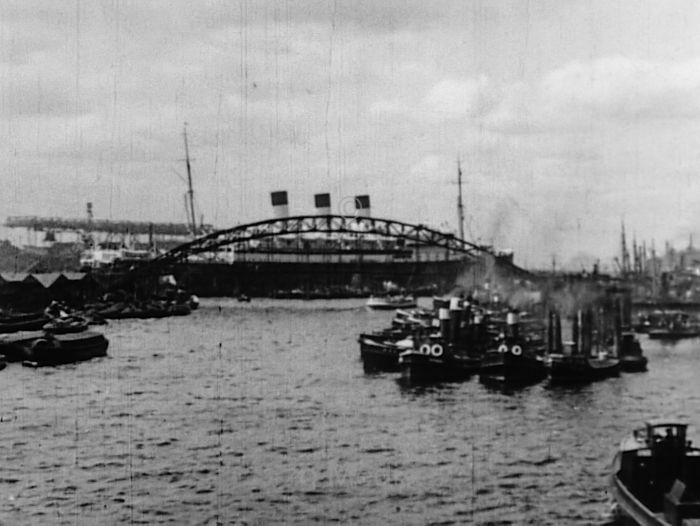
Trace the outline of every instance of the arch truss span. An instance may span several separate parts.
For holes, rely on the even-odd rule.
[[[474,244],[459,238],[452,234],[442,232],[423,226],[385,219],[370,217],[357,217],[337,215],[311,215],[272,219],[241,225],[231,228],[214,232],[178,246],[153,260],[153,264],[167,264],[180,261],[192,255],[216,251],[228,245],[261,239],[287,235],[320,233],[325,234],[351,234],[359,236],[376,236],[388,238],[401,239],[419,244],[439,247],[473,257],[479,253],[490,253],[488,248]]]

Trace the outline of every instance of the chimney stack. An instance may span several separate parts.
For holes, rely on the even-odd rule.
[[[360,217],[370,217],[370,200],[369,195],[359,195],[355,197],[355,201],[357,216]]]
[[[315,194],[314,198],[317,215],[331,215],[331,203],[330,194],[326,193],[320,194]]]
[[[286,191],[277,191],[275,192],[271,192],[271,201],[273,208],[273,214],[276,219],[280,219],[285,218],[289,216],[288,199]]]

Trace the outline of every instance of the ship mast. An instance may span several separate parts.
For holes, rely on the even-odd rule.
[[[461,163],[459,157],[457,161],[458,175],[458,194],[457,207],[458,211],[459,231],[459,235],[460,239],[464,240],[464,210],[462,194],[462,176]]]
[[[187,170],[188,190],[187,194],[188,196],[189,220],[191,224],[191,230],[193,237],[197,237],[197,231],[194,206],[194,194],[192,182],[191,167],[189,153],[187,133],[187,128],[186,130],[187,123],[185,123],[183,134],[186,154],[186,164]]]
[[[627,275],[629,268],[629,254],[627,249],[624,220],[621,224],[621,247],[622,269],[622,273],[623,277]]]

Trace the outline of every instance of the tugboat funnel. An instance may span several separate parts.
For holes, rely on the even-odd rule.
[[[326,193],[316,194],[315,193],[314,198],[315,206],[317,215],[331,215],[331,201],[330,194]]]
[[[370,199],[369,195],[359,195],[355,197],[356,213],[358,217],[370,217]]]

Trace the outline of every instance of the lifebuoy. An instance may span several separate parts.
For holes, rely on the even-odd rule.
[[[516,345],[512,347],[511,351],[513,355],[518,356],[522,354],[522,348],[518,345]]]
[[[419,351],[421,354],[428,355],[431,353],[431,348],[429,344],[425,343],[420,346]]]
[[[431,347],[430,351],[432,356],[437,358],[443,355],[443,346],[439,344],[435,344]]]
[[[498,348],[498,352],[502,353],[506,353],[508,351],[508,347],[504,344],[501,344]]]

